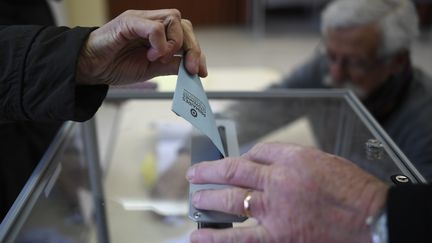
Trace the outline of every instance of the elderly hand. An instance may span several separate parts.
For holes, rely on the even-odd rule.
[[[77,79],[78,84],[123,84],[144,81],[156,76],[162,75],[177,74],[180,61],[179,57],[172,56],[182,49],[185,55],[185,64],[188,71],[193,74],[207,76],[205,58],[193,33],[192,26],[188,20],[181,19],[180,11],[173,10],[157,10],[149,11],[129,10],[91,33],[82,51],[78,62]]]
[[[260,222],[254,227],[240,227],[220,230],[212,229],[201,229],[192,233],[191,242],[221,243],[258,242],[370,242],[370,230],[366,223],[367,216],[376,215],[384,205],[388,187],[382,182],[359,168],[353,163],[342,158],[313,149],[294,145],[274,144],[259,144],[242,156],[237,158],[228,158],[213,162],[204,162],[194,165],[188,170],[187,177],[191,183],[201,184],[211,183],[232,185],[232,188],[219,190],[205,190],[197,192],[193,195],[192,203],[196,208],[219,211],[234,214],[245,214],[243,203],[248,191],[252,189],[250,203],[250,214]]]

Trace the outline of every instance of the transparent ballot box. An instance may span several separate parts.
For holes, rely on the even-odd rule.
[[[95,207],[98,195],[96,188],[99,188],[92,184],[101,182],[101,176],[93,174],[99,172],[98,165],[97,150],[95,137],[90,134],[96,129],[88,129],[91,122],[83,124],[67,122],[62,126],[30,177],[13,205],[0,225],[0,242],[97,242],[98,226],[95,220],[102,221],[95,216],[104,215],[96,212],[102,207]]]
[[[57,237],[65,242],[189,242],[189,233],[197,227],[197,223],[188,218],[188,183],[185,178],[185,173],[191,162],[191,152],[198,148],[190,145],[194,131],[190,124],[171,111],[173,93],[150,92],[123,89],[110,91],[103,108],[110,110],[109,115],[100,116],[83,124],[69,122],[65,124],[0,227],[0,242],[48,242],[45,237]],[[318,148],[324,151],[342,156],[352,161],[362,168],[388,183],[422,183],[426,181],[353,94],[344,90],[290,90],[286,91],[246,92],[208,92],[209,101],[216,119],[228,120],[235,125],[240,155],[259,142],[274,142],[295,143]],[[244,224],[253,224],[248,219]]]

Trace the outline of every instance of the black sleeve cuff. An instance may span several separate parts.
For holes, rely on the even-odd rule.
[[[82,121],[91,118],[100,106],[106,95],[108,89],[108,85],[86,86],[76,85],[75,76],[78,58],[82,47],[93,28],[75,28],[71,29],[64,27],[22,26],[0,26],[0,43],[2,47],[0,54],[0,108],[0,120],[15,121],[60,121],[69,120]]]
[[[68,120],[82,121],[91,118],[97,110],[105,97],[108,87],[107,85],[89,86],[78,86],[75,80],[76,66],[81,49],[89,34],[95,28],[83,28],[79,27],[71,29],[63,27],[46,27],[37,36],[31,47],[25,62],[25,72],[23,86],[22,102],[23,112],[28,119],[41,121]]]
[[[427,242],[432,242],[432,185],[403,185],[401,186],[392,187],[389,191],[387,203],[388,228],[389,230],[389,243],[399,243],[414,242],[418,243]]]

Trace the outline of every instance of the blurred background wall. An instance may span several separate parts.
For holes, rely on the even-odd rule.
[[[182,13],[184,18],[188,18],[197,26],[239,25],[252,24],[258,20],[258,24],[264,25],[266,18],[283,13],[291,15],[299,12],[319,13],[320,9],[330,0],[207,0],[204,2],[200,0],[163,0],[153,1],[131,0],[65,0],[61,1],[53,0],[47,0],[52,5],[59,20],[60,25],[78,26],[89,25],[100,25],[113,18],[128,9],[147,9],[178,8]],[[432,1],[428,0],[413,0],[416,4],[419,13],[422,29],[429,29],[432,23]]]
[[[200,0],[184,0],[180,1],[176,0],[141,1],[136,0],[108,0],[110,19],[128,9],[155,9],[174,8],[179,9],[182,13],[182,17],[191,20],[195,26],[210,25],[242,24],[246,21],[248,9],[251,1],[249,0],[208,0],[204,1]]]
[[[69,18],[70,24],[72,26],[88,25],[95,26],[99,26],[106,22],[107,18],[107,5],[106,0],[65,0],[65,6],[67,10]]]
[[[330,0],[186,0],[63,0],[49,0],[55,7],[60,25],[75,26],[99,26],[128,9],[145,9],[178,8],[182,13],[182,17],[190,19],[193,23],[200,43],[207,56],[208,67],[225,67],[236,68],[245,67],[256,70],[257,68],[270,68],[282,74],[287,74],[306,59],[321,40],[319,31],[320,13],[322,9]],[[432,10],[431,11],[432,0],[413,0],[417,6],[421,17],[422,29],[423,34],[415,44],[412,53],[415,64],[424,68],[427,72],[431,72],[430,59],[431,54],[430,45]]]

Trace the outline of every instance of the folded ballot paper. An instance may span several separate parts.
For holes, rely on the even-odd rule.
[[[213,143],[224,157],[226,156],[220,135],[218,131],[213,113],[209,104],[207,96],[204,90],[200,79],[197,74],[192,75],[185,69],[183,58],[182,60],[179,69],[178,77],[175,91],[172,106],[172,111],[182,117],[207,136],[208,136]]]

